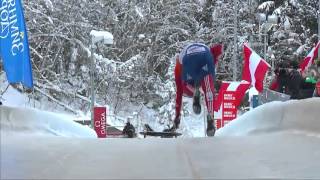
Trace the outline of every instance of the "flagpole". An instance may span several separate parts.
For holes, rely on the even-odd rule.
[[[91,113],[91,128],[94,128],[94,104],[95,100],[93,99],[95,99],[94,84],[94,73],[95,75],[94,68],[95,63],[94,61],[94,57],[95,45],[93,39],[93,35],[91,38],[91,53],[90,70],[90,85],[91,89],[90,87],[91,93],[91,103],[90,107]]]
[[[237,0],[234,0],[234,43],[233,60],[233,81],[236,81],[237,77],[236,78],[237,74],[237,62],[236,64],[237,60],[237,18],[238,14],[237,5],[238,4]]]

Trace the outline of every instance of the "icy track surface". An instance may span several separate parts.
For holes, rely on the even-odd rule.
[[[35,128],[26,125],[24,129],[13,128],[24,121],[15,119],[12,115],[7,115],[6,107],[0,107],[1,127],[1,179],[320,179],[320,98],[314,98],[305,100],[284,102],[275,102],[267,104],[247,113],[217,132],[217,136],[213,138],[188,138],[166,139],[153,138],[139,139],[96,139],[91,137],[89,132],[87,138],[81,130],[82,136],[71,136],[66,127],[59,133],[52,134],[51,131],[43,131],[42,128],[52,129],[45,126],[39,126]],[[74,131],[71,124],[69,124],[70,131]],[[53,126],[56,130],[61,126]],[[33,133],[38,130],[42,133]],[[29,115],[33,114],[30,109]],[[69,135],[60,136],[64,133]],[[42,120],[36,122],[41,124]],[[13,107],[10,111],[15,111]]]

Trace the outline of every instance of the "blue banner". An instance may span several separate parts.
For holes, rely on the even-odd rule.
[[[24,18],[22,6],[20,0],[0,0],[0,54],[3,61],[4,69],[6,73],[9,83],[21,83],[28,88],[33,88],[32,67],[30,61],[29,47],[27,33]]]

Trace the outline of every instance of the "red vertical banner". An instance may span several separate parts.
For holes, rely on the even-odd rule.
[[[215,103],[215,110],[216,126],[218,130],[221,127],[223,127],[231,121],[237,118],[237,106],[239,106],[247,90],[250,86],[251,83],[250,83],[246,81],[237,82],[235,81],[231,82],[227,81],[222,81],[218,96],[216,96]]]
[[[106,111],[106,107],[94,107],[94,130],[96,131],[98,138],[106,138],[107,134],[107,126],[106,117],[107,113]]]
[[[237,115],[236,101],[237,101],[236,97],[236,93],[232,91],[225,91],[223,92],[222,109],[222,120],[221,127],[225,126],[228,123],[234,119],[236,119]]]

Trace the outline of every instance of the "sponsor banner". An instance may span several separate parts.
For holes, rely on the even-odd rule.
[[[106,111],[106,107],[94,107],[94,130],[96,131],[98,138],[106,138],[107,134],[107,121],[106,117],[107,113]]]
[[[221,127],[225,126],[228,123],[232,120],[236,119],[237,117],[237,107],[236,109],[237,97],[236,92],[232,91],[225,91],[223,92],[222,107],[222,114]]]
[[[28,39],[24,16],[23,12],[23,8],[20,0],[0,0],[0,56],[3,61],[4,68],[9,83],[22,83],[25,87],[29,88],[33,88],[33,83],[32,68],[30,60],[29,48]]]

